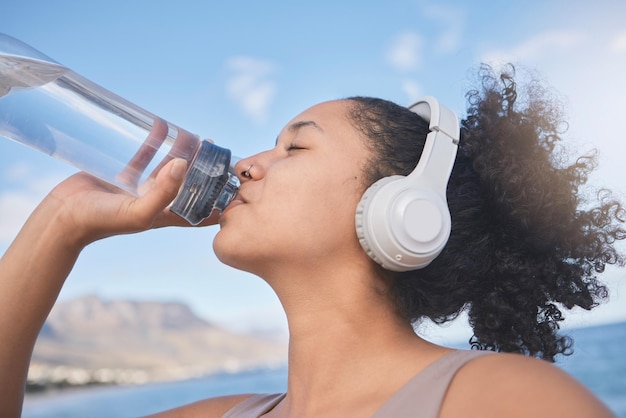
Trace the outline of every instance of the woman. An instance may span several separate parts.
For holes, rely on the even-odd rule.
[[[595,278],[607,264],[624,264],[612,243],[624,237],[622,207],[603,192],[595,204],[582,200],[579,190],[593,166],[592,158],[580,158],[572,165],[563,164],[557,152],[561,115],[536,84],[520,105],[511,70],[497,77],[485,67],[480,90],[470,92],[468,117],[463,121],[459,149],[447,189],[452,225],[449,241],[439,256],[426,267],[397,273],[380,266],[364,250],[355,231],[355,213],[365,190],[383,176],[411,174],[420,158],[429,128],[427,120],[400,106],[379,99],[355,98],[318,104],[297,116],[282,130],[274,148],[240,161],[237,167],[242,184],[237,199],[218,217],[214,214],[206,224],[219,222],[220,230],[214,241],[214,251],[222,262],[260,276],[272,286],[287,313],[290,335],[288,390],[286,395],[264,396],[242,395],[208,399],[157,416],[378,417],[422,416],[426,417],[611,416],[610,412],[579,383],[546,361],[570,351],[571,341],[556,334],[562,311],[556,306],[592,308],[607,292]],[[29,357],[37,335],[75,259],[86,245],[104,237],[182,223],[165,208],[175,195],[187,165],[176,159],[162,169],[150,191],[138,200],[83,174],[77,174],[56,187],[34,212],[0,263],[0,340],[7,342],[0,349],[2,416],[18,416]],[[411,325],[425,317],[444,323],[466,309],[475,333],[471,344],[485,351],[457,351],[429,343],[416,335]],[[493,351],[515,353],[481,355]]]

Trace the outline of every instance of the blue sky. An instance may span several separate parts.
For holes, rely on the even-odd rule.
[[[199,1],[110,1],[104,2],[5,0],[0,5],[0,31],[26,42],[80,74],[172,122],[232,149],[235,155],[245,156],[271,146],[283,125],[299,112],[320,101],[355,95],[372,95],[405,104],[422,95],[434,95],[463,116],[465,107],[464,96],[477,66],[484,61],[496,64],[509,60],[534,72],[559,92],[566,106],[569,124],[568,140],[583,153],[593,147],[600,149],[600,166],[592,181],[625,195],[624,169],[619,157],[625,154],[623,120],[626,98],[626,2],[618,0],[589,2],[560,0],[515,2],[479,1],[421,1],[417,0],[280,2],[274,1],[203,2]],[[264,281],[221,265],[210,250],[215,229],[169,229],[110,239],[90,245],[84,252],[59,298],[63,300],[94,292],[108,298],[177,300],[189,303],[198,314],[238,329],[281,330],[286,326],[278,301]],[[0,252],[4,251],[33,207],[56,183],[73,172],[72,168],[0,137]],[[626,285],[618,277],[624,273],[612,271],[606,277],[612,292],[611,302],[591,313],[573,315],[572,325],[585,325],[626,319]],[[463,334],[467,330],[460,325],[445,330],[429,329],[434,336]]]

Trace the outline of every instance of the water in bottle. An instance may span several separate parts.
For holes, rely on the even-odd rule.
[[[170,209],[192,224],[198,224],[215,209],[223,210],[236,194],[239,183],[232,167],[236,161],[229,150],[215,145],[178,127],[88,80],[20,41],[0,33],[0,135],[24,144],[63,161],[136,195],[140,195],[144,186],[153,178],[161,167],[173,158],[182,158],[188,161],[188,170],[183,184]]]

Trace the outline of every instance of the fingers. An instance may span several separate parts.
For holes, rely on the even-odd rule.
[[[191,160],[197,149],[200,141],[199,136],[190,133],[182,129],[178,128],[178,133],[176,139],[167,154],[150,175],[149,178],[153,178],[168,162],[175,158],[183,158],[187,160]]]
[[[155,118],[152,127],[148,136],[136,153],[131,159],[127,165],[118,176],[117,180],[126,185],[132,187],[136,187],[140,176],[153,158],[167,137],[169,126],[163,119]]]
[[[149,188],[141,198],[133,202],[133,211],[137,211],[135,215],[136,219],[142,219],[147,223],[146,227],[153,228],[158,228],[168,226],[191,226],[188,221],[177,215],[172,212],[167,208],[175,198],[185,177],[187,168],[187,162],[183,159],[178,158],[172,160],[162,168]],[[219,211],[214,210],[213,213],[198,226],[216,225],[219,217]]]
[[[159,172],[150,187],[141,198],[136,200],[132,211],[136,211],[137,216],[144,219],[148,218],[153,220],[173,201],[177,194],[186,172],[187,167],[187,163],[184,159],[176,158],[167,163]]]

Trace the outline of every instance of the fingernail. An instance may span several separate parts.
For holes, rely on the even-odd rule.
[[[178,158],[176,159],[175,159],[170,172],[171,177],[175,179],[176,180],[180,180],[184,178],[186,171],[187,167],[187,163],[184,159]]]

